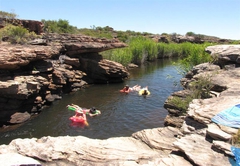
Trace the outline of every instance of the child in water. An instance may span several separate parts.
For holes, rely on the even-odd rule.
[[[89,110],[88,114],[89,112],[89,116],[92,116],[90,117],[95,116],[101,114],[100,110],[96,110],[96,109],[97,108],[93,107]]]
[[[126,86],[121,90],[119,91],[122,92],[129,93],[130,91],[130,89],[128,85],[124,85]]]

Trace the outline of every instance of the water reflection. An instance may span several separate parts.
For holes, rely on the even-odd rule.
[[[129,136],[134,132],[144,129],[159,127],[163,126],[164,120],[168,112],[163,107],[164,102],[170,94],[181,89],[181,86],[174,86],[174,80],[166,77],[171,74],[175,79],[180,80],[181,76],[177,74],[171,60],[159,60],[159,61],[148,64],[139,68],[130,70],[131,77],[123,83],[115,84],[93,85],[87,88],[71,94],[64,95],[62,100],[54,102],[52,106],[44,110],[41,115],[26,123],[14,131],[10,131],[2,133],[1,134],[0,144],[8,144],[12,139],[19,138],[29,138],[34,137],[39,138],[43,136],[73,136],[82,135],[90,138],[105,139],[110,137]],[[73,125],[69,119],[75,113],[66,109],[66,105],[73,103],[85,108],[95,107],[100,110],[102,114],[100,116],[92,117],[87,116],[88,120],[89,126]],[[125,84],[132,86],[137,84],[143,87],[147,85],[151,94],[145,97],[139,96],[137,92],[132,92],[128,94],[120,93],[119,90],[123,88]]]

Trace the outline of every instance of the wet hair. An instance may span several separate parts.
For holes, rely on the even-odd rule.
[[[149,94],[148,93],[146,89],[145,89],[142,94],[145,95]]]
[[[93,107],[90,109],[90,113],[96,113],[96,109],[97,108]]]

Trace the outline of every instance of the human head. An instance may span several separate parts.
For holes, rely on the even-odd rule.
[[[143,95],[147,95],[148,94],[146,88],[143,92]]]

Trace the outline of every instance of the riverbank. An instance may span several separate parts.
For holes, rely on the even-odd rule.
[[[196,99],[191,102],[185,116],[175,117],[172,115],[177,109],[169,105],[168,110],[173,119],[172,122],[176,122],[174,118],[178,119],[182,119],[181,125],[177,127],[168,126],[161,128],[148,129],[133,133],[131,137],[121,137],[111,138],[103,140],[86,138],[81,136],[71,137],[67,136],[59,137],[43,137],[39,139],[34,138],[30,139],[15,139],[8,145],[0,145],[1,162],[14,164],[14,156],[18,155],[30,164],[52,165],[56,164],[61,165],[155,165],[211,165],[215,166],[224,165],[231,165],[229,160],[234,158],[231,152],[231,141],[232,137],[237,131],[237,129],[216,124],[211,121],[211,118],[223,110],[235,105],[239,103],[240,99],[239,93],[239,81],[240,73],[238,57],[240,56],[239,45],[236,46],[216,46],[205,49],[211,52],[213,56],[218,55],[219,61],[215,64],[202,64],[194,67],[183,80],[186,84],[201,76],[206,75],[211,76],[211,80],[215,88],[211,91],[216,95],[208,99]],[[185,91],[175,93],[172,95],[184,96]],[[220,68],[219,63],[223,66],[225,68]]]
[[[22,45],[15,45],[3,42],[1,43],[0,54],[1,59],[0,68],[0,107],[2,108],[0,111],[0,126],[23,123],[33,116],[40,113],[44,108],[49,106],[55,101],[61,99],[63,93],[68,93],[79,90],[90,84],[97,83],[106,83],[121,82],[128,77],[128,71],[124,66],[118,63],[104,59],[102,57],[99,52],[110,49],[126,47],[127,45],[120,42],[116,39],[109,40],[105,39],[99,39],[81,35],[61,34],[48,34],[42,38],[32,41],[28,44]]]

